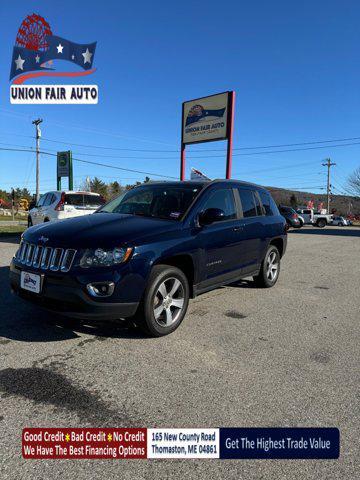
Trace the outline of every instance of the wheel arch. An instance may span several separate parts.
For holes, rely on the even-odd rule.
[[[161,265],[166,265],[173,266],[180,269],[185,275],[188,281],[189,287],[190,298],[194,298],[194,278],[195,270],[193,258],[190,254],[180,254],[172,256],[158,259],[152,266]]]
[[[274,238],[269,242],[269,246],[272,245],[274,245],[278,250],[281,258],[283,256],[284,250],[284,242],[282,238]]]

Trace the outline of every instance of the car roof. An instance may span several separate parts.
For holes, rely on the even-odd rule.
[[[84,194],[89,195],[100,196],[100,194],[95,192],[85,191],[73,191],[67,190],[69,191],[64,191],[65,194]]]
[[[85,194],[90,195],[99,196],[101,195],[95,192],[81,191],[67,190],[57,190],[55,191],[48,191],[42,194],[41,195],[41,196],[45,195],[49,193],[54,193],[62,194],[60,193],[71,194]]]
[[[146,186],[144,185],[152,184],[159,185],[176,186],[180,184],[185,184],[191,186],[207,186],[215,184],[232,184],[244,186],[251,186],[260,189],[266,190],[266,188],[262,186],[252,183],[234,179],[221,179],[207,180],[191,180],[179,181],[181,180],[175,181],[152,181],[148,183],[144,183],[135,188]]]

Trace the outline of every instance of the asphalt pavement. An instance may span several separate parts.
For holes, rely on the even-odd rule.
[[[175,333],[160,339],[148,338],[115,322],[95,325],[62,318],[29,305],[11,295],[8,284],[8,265],[17,247],[18,237],[0,238],[0,470],[2,479],[93,478],[144,479],[192,478],[257,479],[354,479],[359,477],[359,395],[360,227],[327,227],[323,229],[307,227],[289,233],[288,249],[282,263],[280,279],[274,288],[262,290],[247,282],[221,288],[192,300],[185,321]],[[244,460],[24,460],[21,456],[21,431],[25,427],[125,426],[144,427],[273,427],[277,426],[338,427],[341,433],[341,459],[324,461]]]

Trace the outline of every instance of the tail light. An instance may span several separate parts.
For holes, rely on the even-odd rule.
[[[297,213],[293,213],[292,216],[293,219],[297,219],[298,218],[298,214]]]
[[[58,203],[55,208],[56,211],[62,211],[64,210],[65,198],[65,192],[62,192],[61,195],[60,201]]]

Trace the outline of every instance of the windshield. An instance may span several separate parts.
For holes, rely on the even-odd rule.
[[[192,202],[204,186],[200,185],[182,184],[176,185],[152,184],[136,188],[121,195],[102,207],[98,212],[120,213],[175,220],[179,220],[187,210]]]

